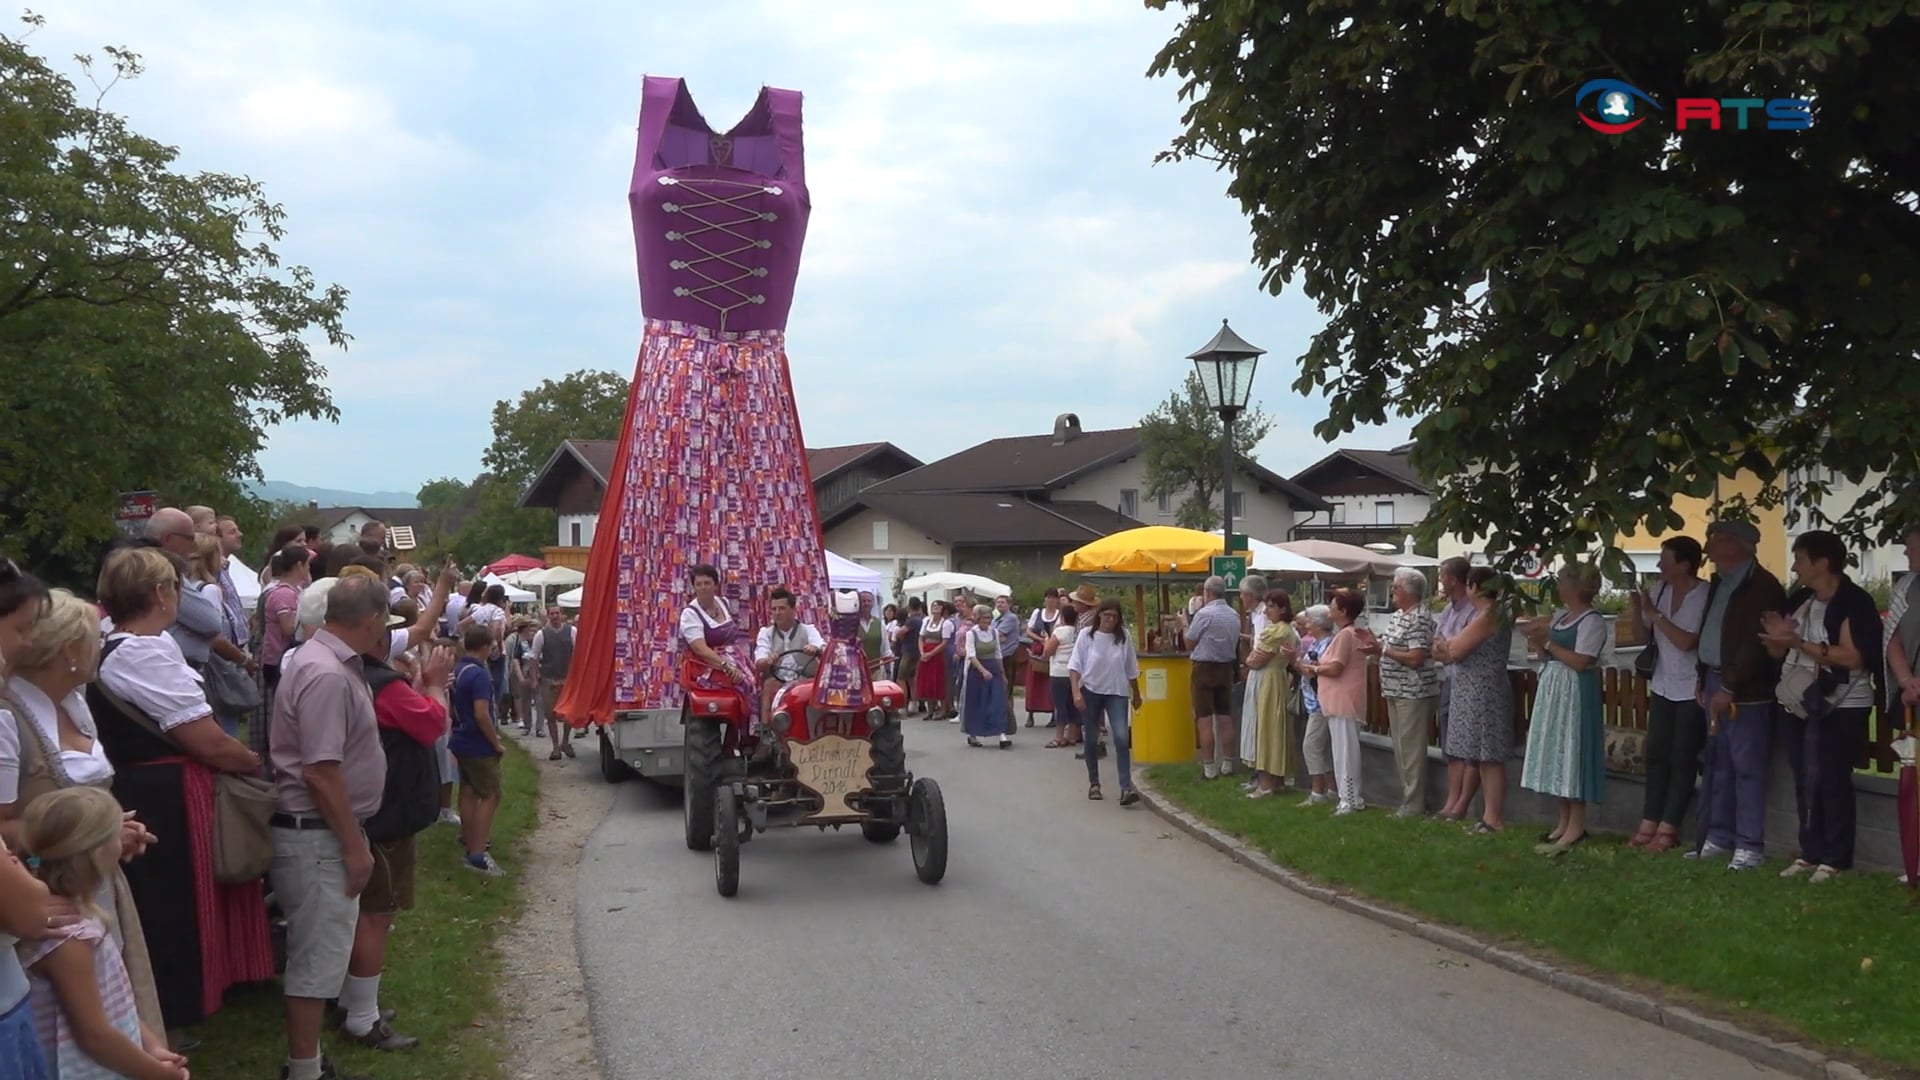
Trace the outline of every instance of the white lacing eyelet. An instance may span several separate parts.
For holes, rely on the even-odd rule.
[[[771,222],[777,220],[777,213],[770,211],[759,214],[762,221]]]
[[[682,297],[690,296],[690,290],[684,287],[676,287],[673,291],[675,296]]]
[[[687,269],[689,265],[687,261],[683,260],[674,260],[669,263],[670,269],[679,270],[683,270]]]
[[[763,250],[771,249],[772,245],[770,240],[761,239],[761,240],[756,241],[755,246]]]
[[[683,239],[683,233],[669,230],[664,235],[666,240],[671,241],[677,241]]]
[[[657,182],[661,185],[666,186],[676,186],[679,182],[677,178],[663,175],[659,177]]]
[[[671,202],[666,202],[661,205],[664,211],[670,213],[676,213],[682,209],[678,204]]]

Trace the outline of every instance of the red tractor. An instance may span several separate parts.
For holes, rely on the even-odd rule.
[[[685,838],[689,849],[714,853],[717,890],[729,898],[738,891],[740,846],[768,828],[859,825],[867,841],[884,845],[907,833],[917,877],[928,885],[940,882],[946,870],[948,843],[944,803],[939,785],[930,778],[915,778],[907,768],[900,714],[908,700],[899,684],[874,677],[859,641],[857,595],[841,591],[833,596],[835,613],[824,648],[810,674],[782,688],[757,730],[749,730],[750,703],[741,689],[724,681],[700,678],[712,669],[692,656],[682,662]]]

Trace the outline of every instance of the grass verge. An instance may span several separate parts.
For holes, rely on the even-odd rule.
[[[1326,809],[1298,809],[1298,793],[1252,802],[1229,783],[1203,783],[1192,766],[1164,765],[1147,770],[1151,781],[1168,799],[1294,870],[1440,922],[1555,953],[1574,965],[1671,996],[1689,996],[1746,1025],[1813,1041],[1855,1057],[1920,1069],[1920,1025],[1914,1022],[1909,991],[1920,984],[1920,905],[1888,874],[1850,874],[1819,885],[1777,878],[1778,860],[1752,873],[1729,873],[1720,861],[1700,863],[1630,850],[1619,836],[1597,836],[1557,859],[1535,855],[1540,827],[1515,825],[1499,836],[1469,836],[1458,823],[1397,819],[1379,809],[1335,820]]]
[[[345,1071],[386,1080],[494,1080],[503,1076],[501,1051],[488,1020],[499,1006],[494,994],[500,970],[491,944],[502,925],[516,915],[519,907],[518,855],[537,818],[538,776],[524,753],[510,741],[503,765],[504,798],[494,826],[493,845],[510,874],[491,880],[461,868],[456,829],[438,824],[419,835],[415,909],[400,915],[389,942],[381,989],[381,1005],[399,1010],[395,1027],[422,1040],[410,1053],[385,1054],[350,1045],[330,1031],[322,1038],[325,1050]],[[196,1078],[277,1077],[286,1050],[281,996],[276,982],[230,990],[224,1009],[193,1032],[204,1044],[188,1056]]]

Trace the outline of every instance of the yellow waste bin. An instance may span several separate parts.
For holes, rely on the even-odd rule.
[[[1138,657],[1141,676],[1143,703],[1132,719],[1132,761],[1139,764],[1156,764],[1190,762],[1195,758],[1195,730],[1190,690],[1191,662],[1186,654],[1143,654]]]

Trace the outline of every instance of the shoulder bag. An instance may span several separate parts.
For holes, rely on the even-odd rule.
[[[205,690],[209,704],[219,713],[230,716],[245,714],[258,710],[263,702],[259,686],[245,668],[215,653],[211,653],[202,670]],[[231,611],[223,602],[220,607],[227,628],[229,640],[235,640],[237,633]]]
[[[267,872],[275,855],[269,820],[276,810],[277,800],[273,784],[256,775],[215,772],[213,818],[213,878],[220,884],[235,884],[259,879]],[[97,679],[93,689],[129,719],[176,749],[180,745],[144,712],[116,695]],[[102,665],[117,646],[119,641],[108,641],[102,652]]]
[[[1654,616],[1649,618],[1649,628],[1647,645],[1634,657],[1634,669],[1638,674],[1650,678],[1654,673],[1658,665],[1659,632],[1653,624],[1657,616],[1663,613],[1662,605],[1668,588],[1664,584],[1654,602],[1655,608]]]

